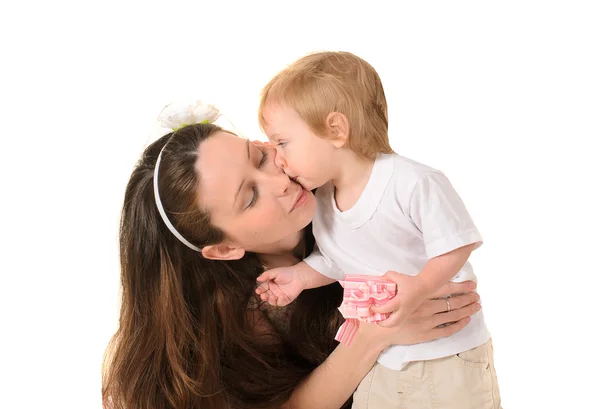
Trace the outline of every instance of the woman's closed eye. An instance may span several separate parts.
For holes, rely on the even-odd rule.
[[[256,202],[258,198],[258,191],[256,187],[257,186],[252,186],[252,196],[250,201],[246,207],[245,210],[246,210],[252,207]]]
[[[252,196],[250,201],[246,207],[245,210],[253,206],[256,202],[258,198],[258,190],[256,186],[252,186]],[[260,153],[261,151],[261,156],[260,160],[258,164],[258,168],[260,168],[265,164],[267,160],[269,155],[268,150],[265,150],[259,149]]]
[[[262,167],[268,158],[268,151],[262,150],[260,150],[262,155],[258,165],[259,168]]]

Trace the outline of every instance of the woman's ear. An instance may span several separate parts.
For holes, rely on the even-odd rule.
[[[203,257],[207,259],[218,260],[238,260],[242,258],[245,253],[245,249],[228,244],[224,243],[213,245],[208,245],[202,248],[202,253]]]
[[[349,132],[349,123],[347,118],[344,114],[337,112],[332,112],[327,115],[326,121],[326,125],[328,130],[329,138],[328,138],[336,148],[340,148],[344,146],[348,140]]]

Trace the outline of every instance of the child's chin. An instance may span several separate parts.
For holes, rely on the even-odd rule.
[[[300,184],[302,187],[303,188],[308,191],[312,191],[316,189],[317,187],[315,184],[302,178],[299,178],[296,182]]]

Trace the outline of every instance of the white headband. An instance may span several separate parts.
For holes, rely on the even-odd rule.
[[[204,104],[200,101],[195,101],[188,104],[170,104],[165,107],[159,116],[158,119],[162,126],[176,131],[188,125],[203,123],[214,123],[220,115],[219,111],[212,105]],[[155,202],[160,215],[166,226],[177,239],[191,249],[201,253],[201,249],[191,243],[180,234],[168,218],[161,201],[159,193],[158,182],[158,173],[163,151],[168,144],[168,141],[161,150],[158,156],[154,170],[153,183]]]
[[[153,182],[154,184],[154,195],[157,208],[165,224],[170,231],[184,244],[191,249],[196,251],[201,252],[200,248],[194,245],[184,238],[176,229],[172,224],[168,218],[162,204],[159,193],[158,184],[158,176],[159,166],[164,148],[166,147],[166,143],[161,150],[157,159],[156,165],[155,165]]]

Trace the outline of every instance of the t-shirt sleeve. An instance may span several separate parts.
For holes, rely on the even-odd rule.
[[[315,247],[312,253],[307,257],[304,260],[310,267],[317,271],[321,274],[327,277],[331,278],[335,280],[344,280],[344,274],[335,263],[335,262],[321,252],[317,245],[315,243]]]
[[[482,238],[462,200],[450,182],[442,172],[433,171],[424,174],[419,178],[411,195],[409,209],[411,219],[422,233],[427,255],[429,259],[445,254],[463,246],[476,243],[478,248],[483,242]]]

